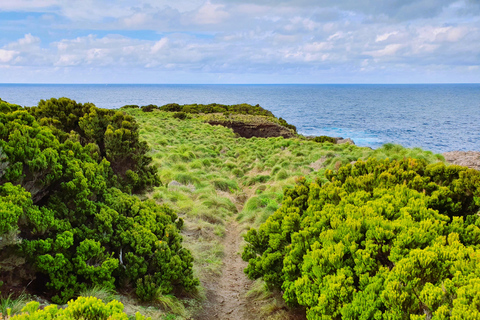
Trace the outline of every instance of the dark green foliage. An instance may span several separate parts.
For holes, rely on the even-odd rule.
[[[198,104],[185,105],[171,104],[167,104],[158,108],[163,111],[192,113],[195,114],[202,113],[206,114],[211,113],[224,113],[239,114],[260,115],[264,116],[273,117],[273,114],[269,111],[259,106],[258,104],[254,106],[248,104],[226,105],[213,103],[208,105]]]
[[[126,105],[120,108],[121,109],[130,109],[128,108],[133,109],[137,109],[141,108],[137,105]]]
[[[140,109],[144,112],[151,112],[156,109],[158,109],[158,106],[151,104],[149,105],[140,107],[142,108]]]
[[[190,290],[198,284],[192,273],[192,255],[182,247],[179,232],[182,222],[172,210],[165,206],[159,206],[150,201],[142,201],[119,190],[116,186],[122,183],[131,186],[123,189],[129,191],[145,185],[143,179],[158,179],[153,171],[149,172],[146,144],[139,141],[136,125],[132,118],[120,112],[98,109],[90,105],[77,105],[74,101],[63,99],[44,101],[36,108],[0,113],[0,239],[0,279],[7,285],[12,285],[11,281],[28,283],[38,281],[34,286],[47,286],[41,290],[46,291],[55,303],[64,303],[77,292],[91,286],[98,285],[109,289],[117,287],[136,287],[140,298],[144,300],[150,298],[149,293],[141,288],[146,283],[155,287],[157,293],[165,294],[170,293],[176,288]],[[148,172],[150,176],[143,171],[127,169],[124,176],[113,174],[125,170],[119,167],[129,163],[125,158],[144,161],[137,166]],[[73,112],[67,115],[65,109]],[[17,261],[13,267],[10,261]],[[72,130],[68,134],[62,130]],[[38,122],[33,115],[40,117]],[[81,112],[87,113],[80,117]]]
[[[370,159],[341,167],[338,172],[326,171],[329,182],[322,186],[319,182],[309,184],[301,178],[296,187],[285,191],[282,206],[258,230],[250,229],[245,237],[247,244],[241,257],[250,263],[245,271],[250,278],[263,278],[269,287],[283,289],[286,303],[306,306],[308,319],[426,319],[446,319],[468,314],[471,319],[479,318],[480,312],[475,302],[480,300],[480,218],[478,214],[480,206],[480,173],[474,170],[440,163],[427,165],[425,161],[409,159],[395,161]]]
[[[140,192],[146,188],[160,184],[156,169],[150,165],[152,159],[145,155],[149,148],[146,142],[139,140],[138,126],[133,117],[115,110],[97,108],[91,103],[81,104],[67,98],[41,100],[37,107],[33,107],[28,110],[42,126],[49,126],[60,142],[64,142],[69,138],[80,142],[82,146],[89,146],[91,152],[99,154],[98,160],[104,158],[109,161],[116,177],[115,186],[126,192]]]
[[[287,122],[287,121],[280,117],[279,120],[280,124],[283,126],[288,128],[292,130],[296,133],[297,131],[296,126],[292,125],[288,123]]]
[[[174,103],[170,103],[172,104],[167,104],[158,108],[162,111],[173,112],[178,112],[183,111],[183,106],[179,106],[181,105]]]
[[[184,112],[176,112],[175,114],[174,112],[173,118],[180,119],[180,120],[184,120],[188,118],[188,115]]]
[[[317,136],[310,140],[316,141],[314,142],[320,143],[329,142],[335,144],[336,142],[335,138],[327,136]]]

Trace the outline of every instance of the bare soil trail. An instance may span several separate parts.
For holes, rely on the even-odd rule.
[[[224,249],[224,253],[222,273],[216,280],[204,284],[206,291],[207,300],[201,313],[193,318],[197,320],[207,320],[211,319],[220,320],[248,320],[259,319],[257,307],[245,297],[246,294],[253,282],[247,278],[243,270],[248,264],[241,259],[240,249],[243,239],[241,235],[241,228],[236,220],[232,219],[227,223],[225,236],[223,241]]]

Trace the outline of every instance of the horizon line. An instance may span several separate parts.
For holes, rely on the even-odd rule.
[[[480,84],[480,82],[426,82],[398,83],[99,83],[95,82],[89,83],[55,83],[15,82],[7,83],[9,82],[0,82],[0,85],[437,85],[470,84]]]

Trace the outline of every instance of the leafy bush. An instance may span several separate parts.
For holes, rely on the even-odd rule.
[[[444,319],[468,313],[473,319],[480,316],[479,308],[474,303],[480,299],[480,261],[478,248],[480,244],[480,217],[477,213],[480,207],[480,172],[462,167],[445,165],[441,163],[427,165],[425,161],[410,159],[396,161],[378,160],[359,161],[342,167],[336,172],[326,171],[328,182],[323,185],[318,181],[310,184],[301,178],[296,187],[285,191],[282,206],[257,229],[250,229],[245,237],[247,244],[241,257],[250,263],[245,271],[250,278],[262,278],[270,288],[282,288],[287,304],[306,306],[308,319],[422,319],[426,318]]]
[[[151,104],[150,105],[144,106],[143,105],[140,109],[144,112],[151,112],[156,109],[158,109],[158,106]]]
[[[103,158],[98,144],[90,143],[81,144],[82,137],[94,137],[86,133],[82,124],[85,117],[100,120],[95,114],[104,112],[89,105],[77,105],[70,100],[63,98],[41,103],[42,107],[28,111],[21,109],[10,112],[0,113],[0,148],[2,152],[0,162],[0,237],[6,240],[1,242],[0,258],[1,278],[7,286],[12,281],[26,285],[32,281],[32,286],[47,292],[54,302],[63,303],[69,299],[77,292],[96,285],[109,289],[124,287],[134,287],[147,281],[163,294],[170,294],[174,288],[192,290],[198,283],[192,272],[192,255],[182,247],[179,232],[182,222],[172,210],[165,206],[159,206],[151,201],[143,202],[115,188],[122,179],[111,170],[126,153],[120,152],[124,146],[147,145],[138,141],[138,134],[125,119],[134,119],[114,111],[105,113],[113,123],[122,119],[121,140],[109,139],[110,134],[116,135],[109,124],[104,136],[106,156],[114,160],[110,162]],[[135,180],[146,176],[140,171],[126,170],[125,179]],[[78,118],[81,112],[77,108],[85,108],[90,110],[87,116]],[[59,113],[49,120],[45,116],[56,109]],[[144,161],[140,167],[149,161],[140,152],[137,159]],[[118,142],[123,146],[119,148],[110,148],[108,144]],[[145,299],[140,288],[139,298]],[[42,118],[38,122],[32,114]],[[68,134],[62,130],[74,130]],[[75,128],[83,134],[75,133]]]
[[[327,136],[317,136],[310,140],[316,141],[314,142],[320,143],[329,142],[335,144],[336,142],[335,138]]]
[[[66,308],[59,308],[55,305],[49,305],[42,309],[39,309],[39,303],[35,301],[30,302],[22,309],[23,313],[9,318],[12,320],[32,320],[55,319],[74,320],[78,319],[89,320],[105,320],[109,319],[124,320],[128,320],[129,318],[126,313],[122,312],[124,308],[123,304],[115,300],[106,304],[94,297],[80,297],[75,300],[69,301]],[[151,317],[146,318],[137,312],[135,315],[135,320],[151,320]]]
[[[146,187],[158,186],[160,182],[155,168],[151,166],[152,158],[145,155],[149,149],[146,142],[140,141],[138,127],[133,117],[116,110],[96,108],[92,103],[81,104],[67,98],[41,100],[37,107],[28,108],[29,113],[34,116],[42,128],[42,132],[45,132],[44,126],[48,126],[62,144],[68,139],[78,141],[83,146],[88,146],[92,154],[96,153],[97,160],[105,159],[110,162],[112,170],[116,177],[112,182],[116,182],[114,186],[126,192],[142,192]],[[6,113],[7,117],[16,116],[11,113]],[[45,137],[44,142],[51,138]]]
[[[183,112],[177,112],[173,115],[173,119],[174,118],[182,120],[188,119],[186,118],[188,117],[187,113]]]
[[[168,104],[160,107],[159,109],[162,111],[177,112],[192,113],[196,114],[201,113],[207,114],[208,113],[226,113],[241,114],[260,115],[273,117],[273,114],[269,111],[259,106],[258,104],[254,106],[248,104],[226,105],[213,103],[208,105],[198,104],[184,105],[172,104]]]

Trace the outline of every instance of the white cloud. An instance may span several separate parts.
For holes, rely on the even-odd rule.
[[[373,51],[368,51],[364,53],[372,56],[376,58],[392,56],[396,55],[396,54],[399,50],[405,46],[406,45],[400,44],[390,44],[388,45],[382,49]]]
[[[223,10],[225,6],[223,5],[209,3],[211,1],[207,1],[203,6],[199,8],[194,18],[194,21],[199,24],[217,24],[222,22],[230,17],[229,13]]]
[[[40,45],[41,41],[39,37],[34,36],[30,33],[28,33],[22,38],[7,45],[6,48],[18,50],[30,50],[34,47],[38,47]]]
[[[156,42],[152,47],[151,51],[154,55],[155,54],[164,49],[167,48],[169,40],[167,39],[169,38],[162,38],[162,39]]]
[[[379,35],[378,34],[375,40],[375,42],[381,42],[387,40],[390,36],[398,34],[398,31],[392,31],[394,32],[389,32]]]
[[[418,37],[424,41],[435,42],[456,42],[462,39],[470,30],[465,27],[454,27],[450,26],[444,27],[426,26],[418,29]]]
[[[12,60],[17,54],[17,52],[12,50],[8,50],[0,49],[0,62],[5,63],[6,63]]]

